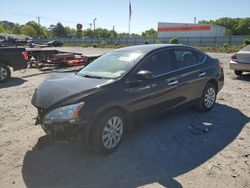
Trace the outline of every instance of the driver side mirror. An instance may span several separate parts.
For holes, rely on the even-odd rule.
[[[152,72],[150,72],[152,71],[142,70],[136,73],[136,79],[141,80],[148,80],[154,78],[154,76]]]

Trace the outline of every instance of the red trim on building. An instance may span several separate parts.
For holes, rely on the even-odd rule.
[[[168,27],[160,27],[158,28],[158,32],[170,32],[185,31],[202,31],[209,30],[211,29],[211,25],[206,25],[202,26],[184,26]]]

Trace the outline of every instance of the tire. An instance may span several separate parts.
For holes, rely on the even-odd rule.
[[[110,110],[100,115],[101,116],[96,122],[91,130],[90,141],[91,150],[96,153],[106,154],[111,153],[119,146],[123,138],[125,130],[126,124],[126,119],[124,115],[118,110]]]
[[[215,84],[211,83],[208,83],[204,89],[201,96],[198,100],[196,107],[197,109],[198,110],[202,112],[206,112],[212,109],[215,103],[217,95],[217,90]]]
[[[10,77],[11,75],[11,71],[10,70],[6,65],[0,64],[0,83],[3,82],[7,81]]]
[[[234,71],[235,75],[240,76],[242,75],[243,71],[236,70]]]

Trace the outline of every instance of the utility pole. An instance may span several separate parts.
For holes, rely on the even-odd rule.
[[[96,27],[95,23],[97,19],[98,18],[94,18],[93,22],[94,30],[94,38],[95,36],[95,28],[96,30],[95,26]]]
[[[197,18],[195,16],[194,18],[194,24],[196,24],[196,22]]]
[[[92,23],[89,23],[90,29],[91,31],[92,29]]]
[[[113,25],[113,33],[115,30],[115,25]]]
[[[39,16],[37,17],[38,21],[38,37],[40,34],[40,17]]]

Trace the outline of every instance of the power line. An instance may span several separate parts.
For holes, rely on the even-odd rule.
[[[6,14],[18,16],[23,17],[35,19],[38,19],[39,16],[39,19],[49,20],[53,21],[66,23],[75,24],[81,23],[81,22],[69,20],[60,19],[50,18],[52,17],[41,16],[26,14],[15,12],[10,12],[2,11]],[[83,23],[81,24],[88,25],[88,23],[87,23]]]
[[[93,19],[93,24],[92,22],[90,26],[90,22],[86,23],[85,21],[85,23],[76,21],[60,19],[53,18],[39,15],[40,16],[29,14],[25,14],[17,12],[13,12],[3,11],[2,12],[9,15],[13,15],[21,17],[30,18],[33,20],[36,20],[39,25],[41,26],[41,20],[49,20],[51,21],[65,23],[72,24],[77,25],[75,24],[81,23],[86,28],[90,27],[92,29],[93,25],[94,26],[94,30],[96,29],[96,25]],[[107,24],[104,28],[114,27],[112,26],[114,25],[110,26],[112,25],[107,26]],[[96,18],[95,22],[97,20]]]

